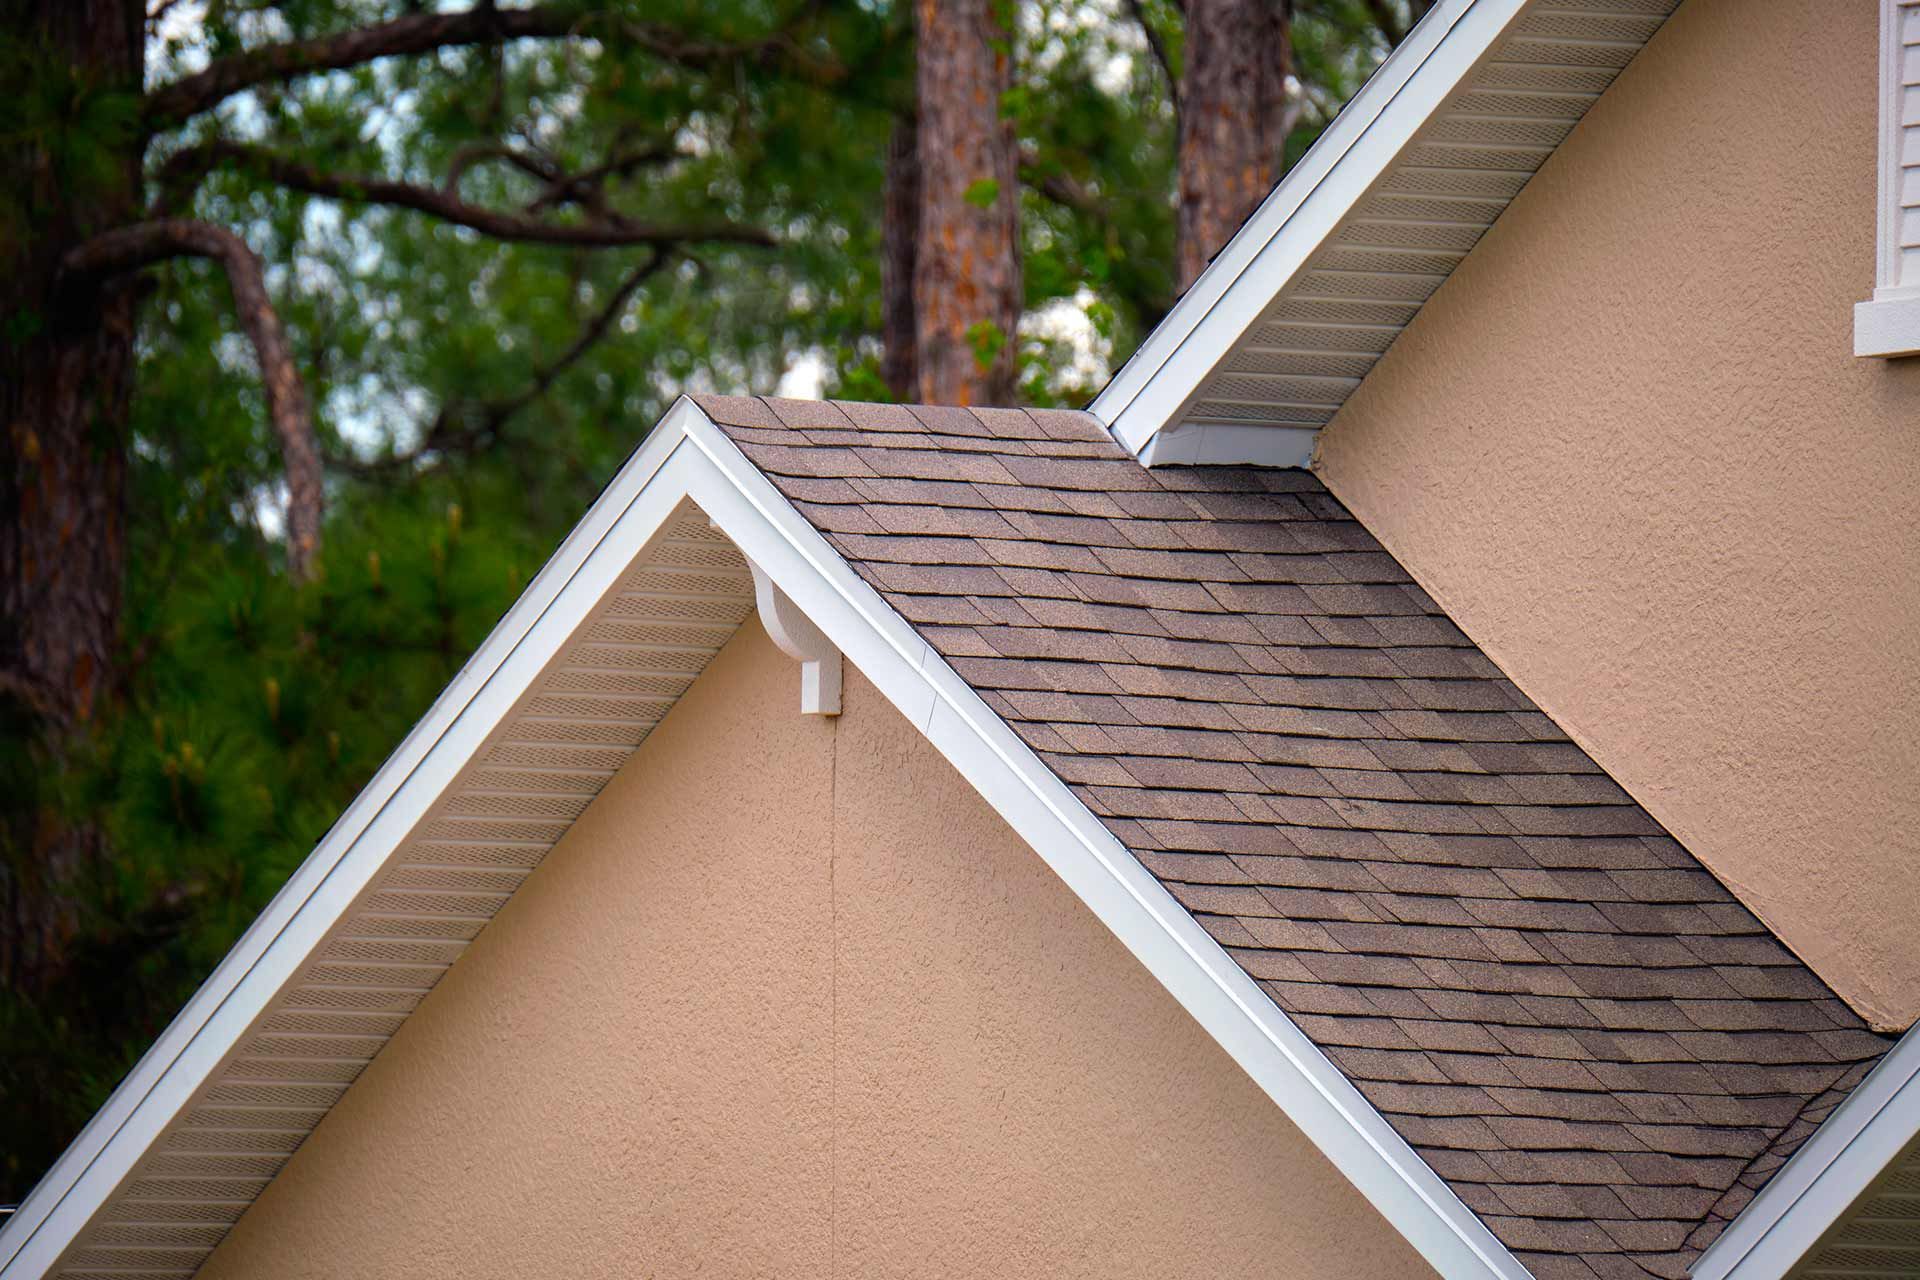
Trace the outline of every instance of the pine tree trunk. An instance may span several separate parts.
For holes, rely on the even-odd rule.
[[[1290,0],[1189,0],[1182,84],[1179,149],[1178,260],[1180,290],[1188,288],[1272,188],[1280,173],[1292,115],[1286,85],[1292,70]]]
[[[920,234],[914,275],[919,397],[923,402],[958,405],[1007,404],[1014,400],[1018,323],[1022,303],[1018,235],[1017,145],[1011,123],[1001,116],[1001,98],[1010,87],[1012,34],[999,20],[1010,9],[999,0],[917,0],[918,153],[921,196]]]
[[[125,555],[126,440],[134,363],[134,294],[124,285],[81,296],[56,296],[56,265],[69,249],[97,231],[132,219],[137,211],[140,140],[131,132],[67,140],[107,159],[79,174],[64,171],[43,137],[27,135],[0,154],[0,168],[15,177],[1,200],[0,322],[10,329],[0,350],[0,675],[0,897],[0,983],[32,989],[55,975],[78,919],[74,884],[99,845],[95,827],[67,820],[47,791],[47,781],[85,742],[90,725],[113,690]],[[144,12],[125,0],[10,0],[0,6],[0,28],[81,93],[136,93],[140,86]]]
[[[881,275],[882,332],[882,377],[896,400],[912,400],[918,393],[918,359],[914,292],[920,213],[920,178],[916,120],[910,113],[899,118],[890,137],[886,163],[883,209]]]

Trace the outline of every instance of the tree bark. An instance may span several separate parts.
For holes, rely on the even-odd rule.
[[[1185,291],[1270,191],[1281,171],[1285,143],[1293,115],[1287,87],[1292,71],[1291,0],[1189,0],[1180,104],[1178,238],[1179,288]]]
[[[882,376],[896,400],[912,400],[918,392],[918,358],[914,291],[920,215],[920,181],[916,119],[911,114],[903,114],[897,121],[890,139],[886,163],[883,209],[881,273],[882,337]]]
[[[261,261],[238,235],[224,228],[193,220],[171,218],[151,220],[109,230],[72,249],[62,261],[61,296],[77,295],[84,303],[115,277],[178,255],[203,257],[219,262],[227,276],[236,314],[255,351],[272,428],[279,442],[288,494],[286,534],[288,574],[297,581],[307,581],[316,573],[324,511],[323,469],[305,387],[266,288]]]
[[[917,83],[921,200],[920,235],[914,275],[919,399],[929,403],[964,405],[1010,403],[1014,397],[1018,324],[1022,304],[1018,233],[1018,152],[1012,124],[1001,116],[1000,99],[1011,86],[1012,32],[999,21],[1006,7],[995,0],[917,0]]]
[[[0,983],[32,989],[53,976],[80,919],[75,885],[100,843],[95,826],[67,821],[57,807],[47,781],[84,741],[110,690],[119,635],[125,550],[126,448],[134,362],[134,293],[110,284],[77,299],[57,291],[58,263],[71,246],[135,214],[139,193],[139,139],[132,133],[81,140],[112,158],[79,176],[63,171],[61,153],[32,131],[20,131],[0,154],[0,169],[12,176],[0,198],[0,312],[15,329],[0,346],[0,740]],[[141,70],[143,10],[127,0],[3,0],[0,27],[42,64],[57,62],[80,92],[138,94]]]

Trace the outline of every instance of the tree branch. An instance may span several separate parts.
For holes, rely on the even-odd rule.
[[[324,172],[257,147],[231,143],[212,143],[187,149],[171,157],[160,174],[162,208],[176,207],[181,189],[190,189],[199,176],[222,164],[246,170],[280,186],[322,197],[409,209],[507,241],[595,248],[708,241],[768,246],[778,243],[774,235],[762,228],[727,222],[683,225],[642,223],[612,212],[590,221],[563,223],[468,204],[452,191],[392,181],[381,177]]]
[[[509,419],[548,392],[561,375],[603,339],[625,309],[636,290],[673,261],[675,254],[658,248],[623,279],[605,305],[590,318],[572,344],[551,363],[536,367],[528,388],[504,400],[485,402],[451,402],[443,407],[423,433],[418,443],[406,452],[368,462],[352,459],[336,459],[334,464],[354,473],[371,474],[419,463],[428,456],[454,449],[478,448],[497,436]]]
[[[1025,183],[1056,204],[1100,222],[1109,222],[1113,214],[1104,200],[1063,170],[1043,162],[1037,151],[1030,147],[1023,147],[1019,156],[1020,176]]]
[[[496,10],[490,3],[453,13],[416,13],[346,32],[265,46],[221,58],[201,71],[154,90],[144,100],[142,118],[149,133],[168,129],[244,90],[314,72],[353,68],[384,57],[416,55],[442,49],[530,38],[562,38],[589,34],[635,46],[668,61],[699,68],[746,58],[783,58],[821,82],[839,79],[841,68],[812,59],[784,30],[757,40],[735,43],[692,41],[666,28],[622,20],[600,7],[574,1]]]
[[[600,196],[608,179],[622,178],[643,167],[668,163],[685,155],[668,143],[655,143],[617,155],[589,168],[567,174],[545,155],[498,143],[480,143],[459,148],[451,157],[448,173],[439,186],[442,193],[458,196],[460,179],[473,167],[488,160],[503,162],[542,184],[543,190],[524,207],[528,214],[572,204],[586,208],[590,214],[605,217],[607,213]]]
[[[547,178],[548,188],[527,206],[527,212],[538,212],[572,203],[599,209],[599,194],[609,178],[622,178],[643,167],[664,164],[683,157],[683,153],[669,144],[654,144],[613,157],[598,165],[570,174],[552,174]]]
[[[1375,25],[1386,39],[1389,49],[1397,44],[1407,33],[1408,28],[1402,26],[1398,16],[1389,0],[1364,0],[1364,7]]]
[[[1045,164],[1033,148],[1023,146],[1020,156],[1020,176],[1023,183],[1054,204],[1096,226],[1112,228],[1117,220],[1110,202],[1058,167]],[[1173,301],[1135,271],[1117,271],[1110,283],[1120,296],[1133,305],[1144,328],[1150,330],[1171,308]]]
[[[1148,17],[1143,0],[1127,0],[1127,8],[1141,29],[1152,53],[1167,81],[1169,94],[1177,122],[1182,106],[1182,96],[1179,78],[1176,74],[1169,51],[1160,33]]]
[[[603,338],[623,311],[635,292],[649,279],[667,266],[673,255],[667,251],[656,248],[648,258],[627,275],[617,287],[605,306],[591,318],[571,345],[550,364],[536,369],[533,381],[525,391],[507,400],[489,406],[489,414],[496,428],[508,418],[547,392],[562,374]]]
[[[123,226],[103,233],[70,250],[60,264],[68,285],[93,284],[173,258],[192,255],[219,262],[227,276],[237,316],[255,351],[273,431],[278,439],[289,496],[286,531],[289,575],[301,582],[313,576],[319,554],[324,501],[321,464],[307,395],[278,316],[267,293],[261,261],[237,234],[212,224],[184,219],[161,219]]]
[[[552,182],[557,175],[553,167],[539,157],[503,144],[486,143],[464,146],[455,151],[450,160],[448,171],[441,185],[441,191],[457,197],[461,180],[469,169],[485,160],[499,160],[542,182]]]
[[[345,69],[385,57],[425,53],[437,49],[528,37],[551,37],[572,35],[589,14],[577,4],[545,4],[526,9],[496,10],[490,4],[455,13],[415,13],[374,25],[337,34],[264,46],[218,59],[204,69],[150,92],[143,105],[143,119],[150,132],[172,127],[239,92],[267,83],[317,71]]]

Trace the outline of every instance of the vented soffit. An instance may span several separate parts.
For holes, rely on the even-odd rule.
[[[1307,465],[1316,438],[1409,323],[1675,8],[1679,0],[1442,0],[1390,56],[1093,403],[1091,409],[1143,463]]]
[[[605,595],[496,730],[478,747],[445,790],[175,1118],[49,1274],[68,1280],[174,1280],[194,1273],[366,1067],[755,608],[755,586],[747,561],[697,506],[684,501]]]

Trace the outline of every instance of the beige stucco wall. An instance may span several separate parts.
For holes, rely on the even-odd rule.
[[[1850,308],[1870,293],[1874,267],[1876,0],[1687,0],[1410,327],[1323,436],[1317,465],[1330,485],[1504,669],[1857,1008],[1884,1026],[1905,1027],[1920,1013],[1920,451],[1920,363],[1853,359]]]
[[[849,668],[845,714],[834,722],[796,714],[797,671],[752,619],[334,1110],[207,1265],[206,1278],[764,1276],[1431,1276],[1431,1271],[874,688]]]

